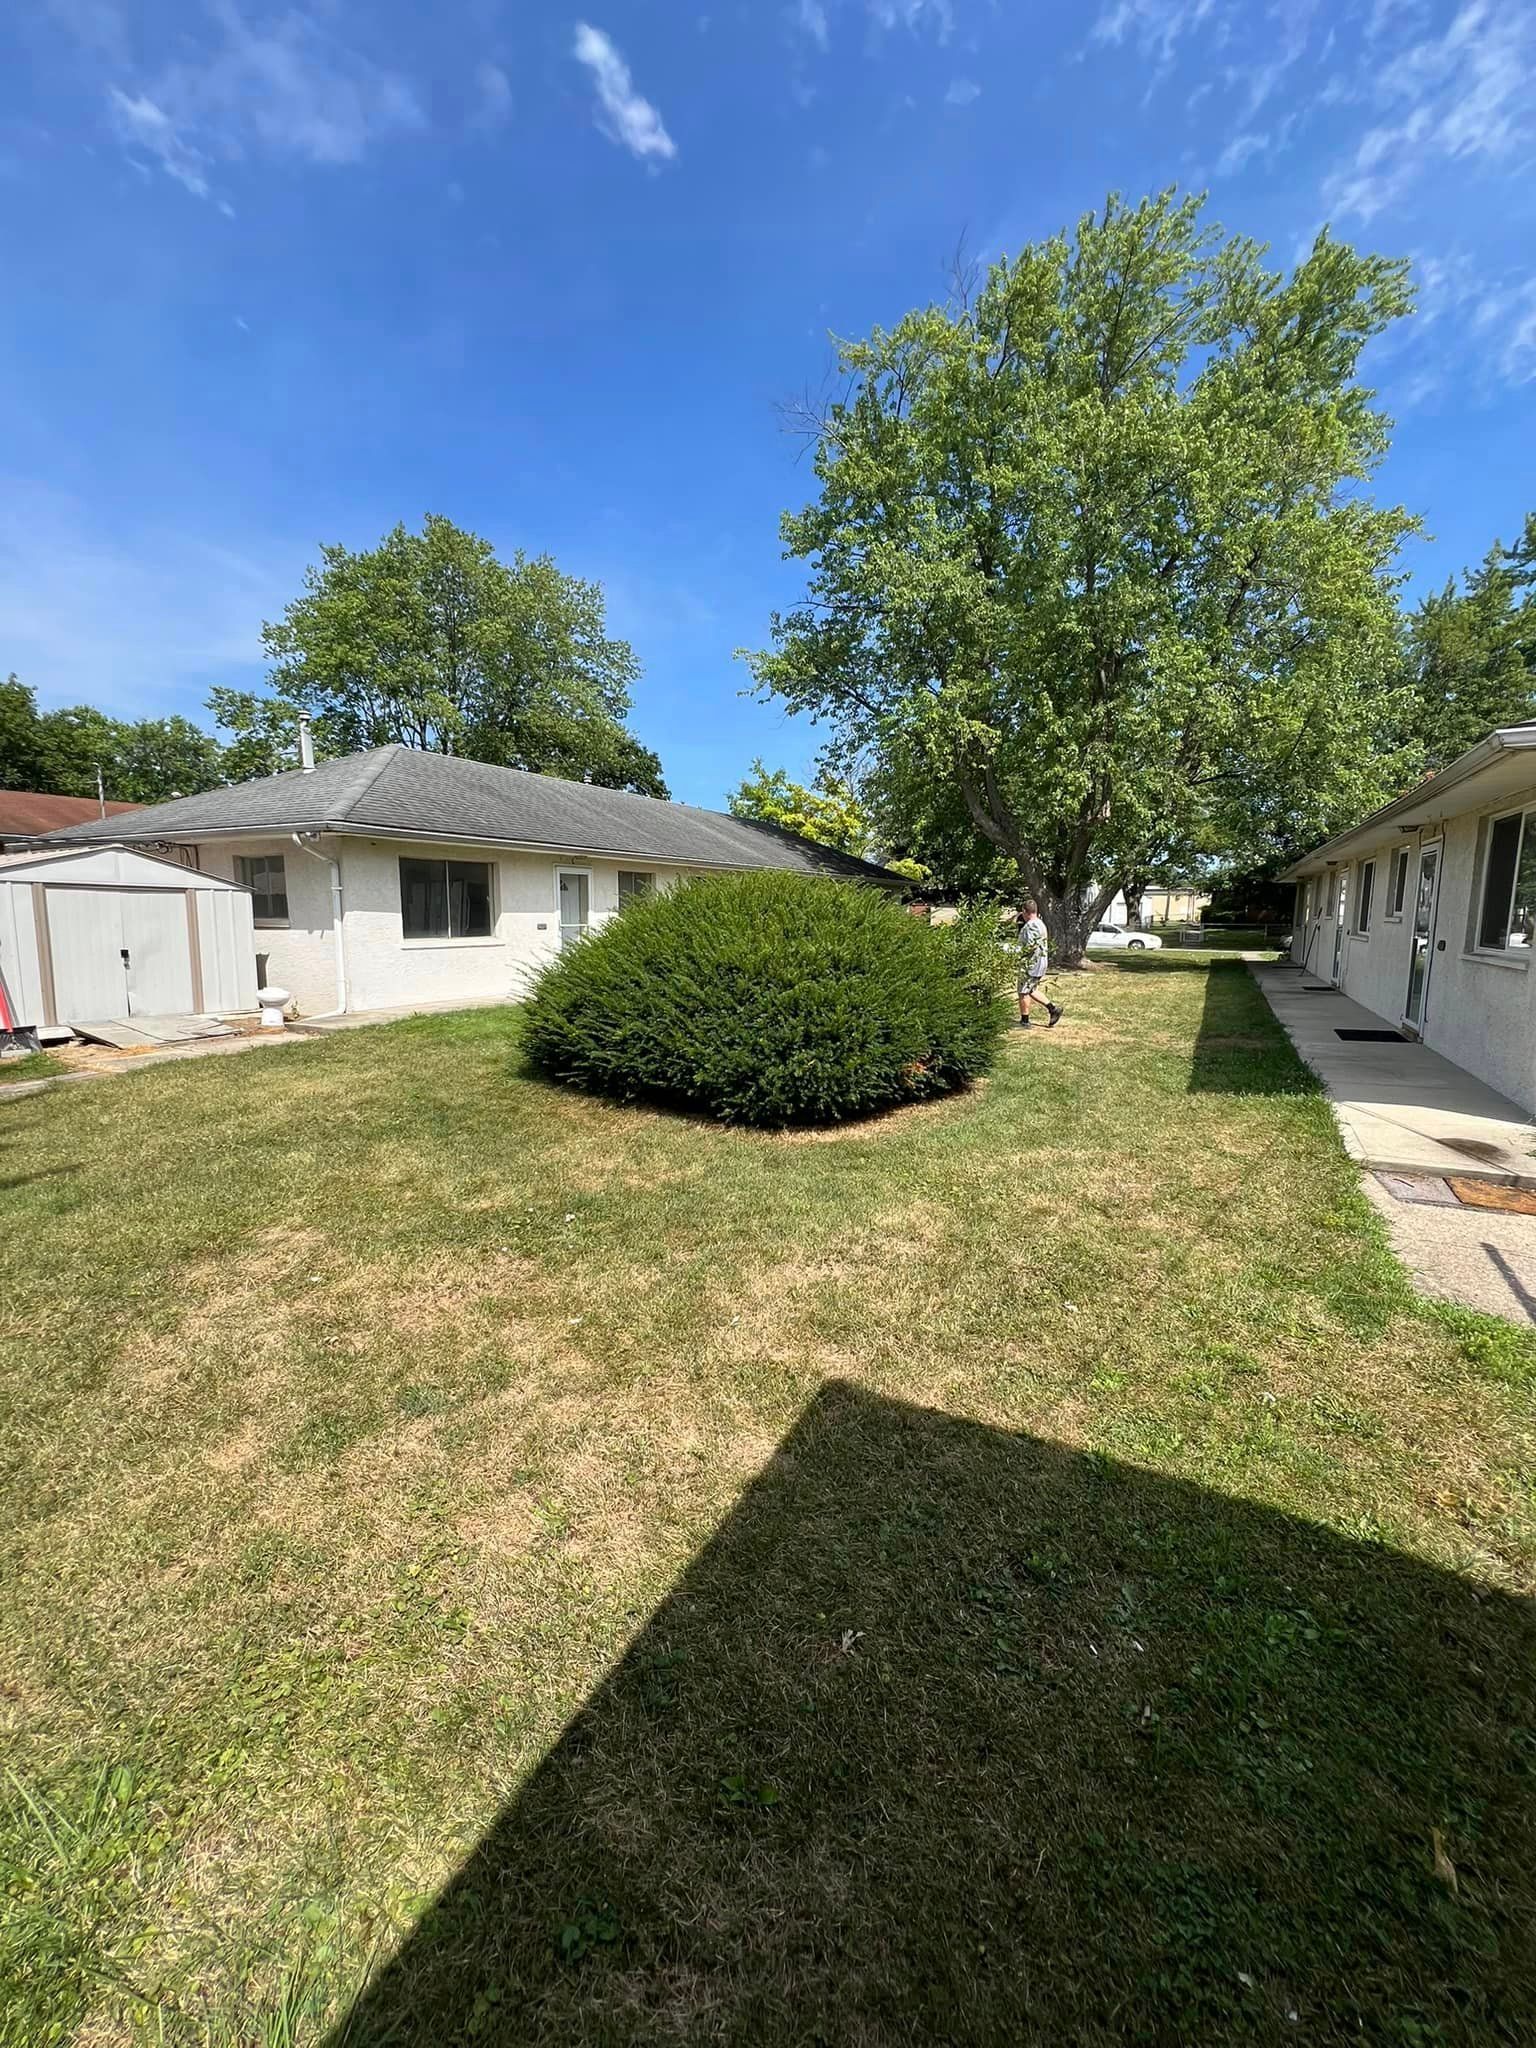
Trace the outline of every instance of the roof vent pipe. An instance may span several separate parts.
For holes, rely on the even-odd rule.
[[[310,720],[307,715],[301,714],[298,719],[299,762],[301,772],[310,773],[314,771],[315,763]]]

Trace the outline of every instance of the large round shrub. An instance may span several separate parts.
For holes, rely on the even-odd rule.
[[[968,986],[965,966],[943,937],[874,887],[782,873],[700,878],[637,902],[553,961],[537,982],[526,1017],[525,1047],[537,1067],[563,1082],[625,1098],[647,1097],[696,1107],[728,1121],[758,1125],[832,1121],[918,1100],[964,1083],[988,1067],[1009,1017],[1005,1004]]]

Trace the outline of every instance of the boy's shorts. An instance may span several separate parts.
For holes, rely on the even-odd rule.
[[[1046,971],[1037,973],[1021,974],[1017,986],[1018,994],[1022,996],[1033,996],[1047,977]]]

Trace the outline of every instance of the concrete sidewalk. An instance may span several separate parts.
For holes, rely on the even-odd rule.
[[[1345,1041],[1336,1036],[1340,1029],[1383,1030],[1383,1020],[1334,990],[1320,989],[1315,977],[1294,968],[1253,966],[1251,971],[1303,1060],[1323,1082],[1347,1152],[1365,1169],[1378,1172],[1473,1176],[1505,1185],[1536,1188],[1536,1128],[1527,1112],[1442,1056],[1413,1041]]]

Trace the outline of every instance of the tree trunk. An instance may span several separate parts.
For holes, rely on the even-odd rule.
[[[1040,913],[1047,927],[1050,943],[1050,958],[1053,969],[1072,970],[1082,965],[1088,937],[1097,913],[1080,891],[1055,888],[1047,884],[1040,895]]]
[[[1127,913],[1127,929],[1135,929],[1140,928],[1143,896],[1148,885],[1144,876],[1130,878],[1124,885],[1124,896]]]

